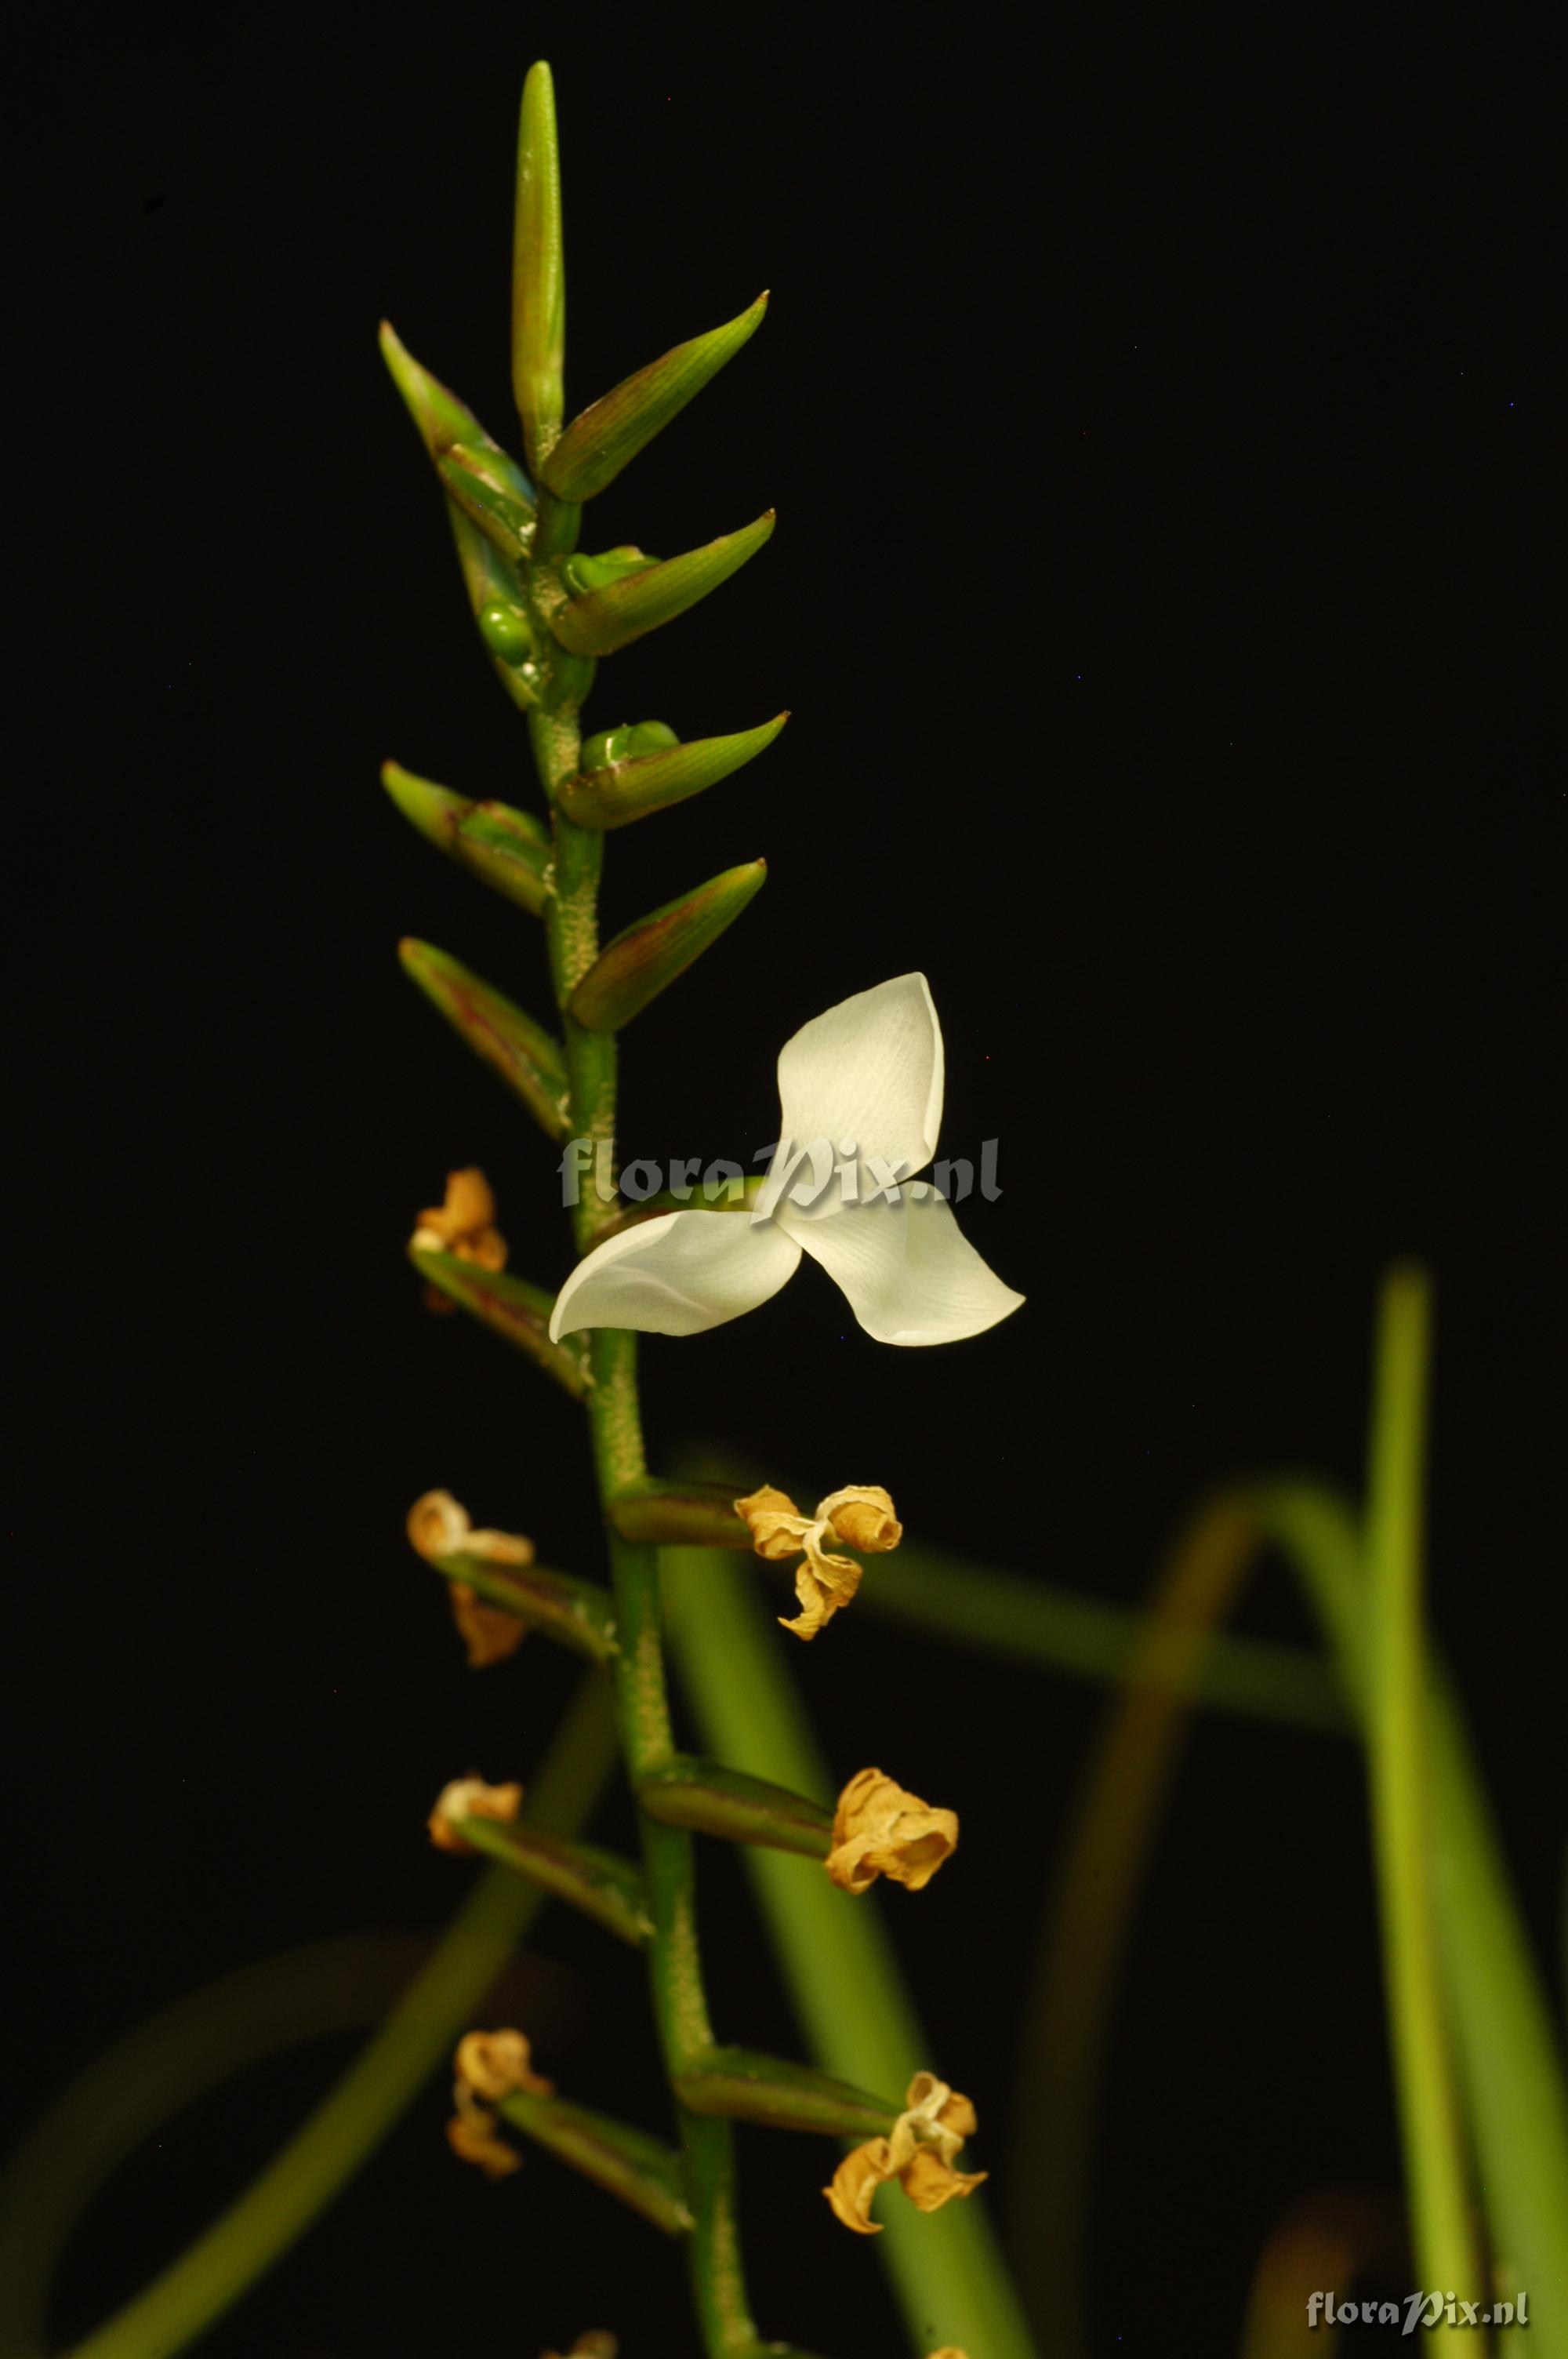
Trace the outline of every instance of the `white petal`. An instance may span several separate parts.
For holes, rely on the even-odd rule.
[[[575,1268],[557,1296],[550,1325],[551,1340],[580,1328],[616,1327],[672,1335],[698,1333],[762,1304],[784,1284],[798,1264],[800,1248],[771,1221],[758,1222],[745,1212],[694,1210],[666,1213],[634,1225],[600,1245]]]
[[[799,1150],[820,1139],[829,1141],[836,1155],[852,1139],[860,1169],[856,1194],[871,1195],[881,1178],[904,1178],[925,1168],[935,1152],[944,1093],[944,1049],[938,1020],[924,974],[912,973],[850,997],[806,1025],[786,1042],[778,1059],[782,1141]],[[837,1208],[841,1192],[836,1180],[817,1202],[818,1213]],[[788,1193],[792,1198],[811,1187],[812,1167],[807,1161]],[[865,1158],[881,1158],[888,1171],[868,1176]],[[765,1190],[760,1203],[768,1208],[773,1200]]]
[[[827,1270],[846,1294],[859,1324],[879,1341],[902,1345],[923,1345],[955,1341],[984,1332],[1020,1306],[1024,1298],[1004,1285],[963,1236],[948,1202],[929,1183],[918,1182],[920,1196],[904,1186],[898,1200],[843,1206],[829,1219],[810,1222],[787,1206],[777,1217],[806,1251]]]

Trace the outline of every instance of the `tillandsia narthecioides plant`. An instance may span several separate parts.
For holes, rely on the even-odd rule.
[[[489,1181],[473,1168],[450,1173],[443,1203],[420,1214],[409,1250],[437,1304],[455,1303],[509,1338],[585,1408],[611,1553],[609,1587],[543,1569],[522,1536],[475,1527],[449,1493],[427,1492],[409,1516],[413,1543],[450,1583],[454,1612],[475,1664],[506,1654],[530,1627],[584,1655],[613,1679],[621,1753],[638,1803],[640,1860],[544,1834],[521,1816],[523,1788],[465,1777],[443,1789],[430,1819],[434,1842],[502,1860],[644,1951],[677,2134],[673,2145],[574,2104],[540,2076],[521,2027],[475,2027],[458,2047],[451,2142],[458,2155],[496,2179],[516,2168],[515,2137],[541,2144],[687,2245],[699,2334],[713,2359],[762,2350],[748,2308],[736,2208],[731,2124],[741,2119],[848,2142],[822,2192],[848,2231],[876,2235],[881,2190],[926,2213],[969,2197],[987,2174],[959,2162],[977,2119],[970,2100],[928,2069],[900,2091],[868,2092],[806,2065],[719,2043],[710,2020],[696,1911],[695,1833],[818,1858],[848,1907],[881,1875],[919,1891],[956,1848],[958,1821],[871,1765],[852,1776],[834,1809],[676,1747],[666,1688],[659,1572],[661,1545],[733,1546],[794,1570],[798,1611],[783,1626],[809,1641],[855,1596],[862,1556],[893,1549],[902,1535],[890,1490],[835,1466],[811,1516],[772,1484],[751,1492],[652,1476],[644,1461],[635,1360],[637,1331],[688,1336],[763,1303],[809,1255],[835,1278],[867,1332],[893,1345],[958,1341],[987,1330],[1020,1303],[964,1238],[939,1184],[914,1179],[935,1157],[943,1092],[943,1038],[923,975],[884,980],[803,1025],[779,1055],[780,1139],[760,1183],[729,1175],[631,1205],[614,1193],[618,1035],[735,921],[764,880],[762,860],[727,869],[600,945],[597,906],[607,837],[714,786],[763,752],[787,718],[687,744],[656,721],[583,735],[582,713],[600,659],[687,612],[762,549],[773,516],[666,561],[625,543],[593,555],[579,549],[585,508],[744,344],[762,321],[765,295],[724,326],[677,346],[567,422],[563,391],[565,301],[560,197],[552,78],[535,64],[523,93],[515,228],[512,365],[526,463],[518,464],[385,327],[384,353],[441,481],[468,596],[497,678],[525,718],[548,821],[502,801],[471,800],[389,764],[384,778],[394,801],[433,842],[541,923],[558,1016],[552,1031],[441,949],[406,941],[406,968],[465,1041],[496,1068],[559,1154],[579,1261],[555,1299],[512,1271]],[[802,2203],[822,2185],[802,2167]]]

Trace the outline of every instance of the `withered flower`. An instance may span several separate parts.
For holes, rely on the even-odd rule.
[[[421,1211],[411,1243],[421,1250],[445,1252],[496,1273],[504,1269],[509,1254],[505,1241],[494,1225],[495,1201],[485,1175],[476,1166],[448,1173],[444,1205]],[[456,1307],[439,1288],[429,1284],[425,1290],[427,1308],[447,1313]]]
[[[894,2178],[920,2212],[936,2211],[955,2197],[968,2197],[989,2174],[966,2174],[956,2169],[956,2157],[978,2125],[971,2102],[925,2071],[914,2076],[906,2094],[906,2107],[888,2136],[864,2142],[845,2158],[824,2192],[838,2219],[858,2234],[880,2234],[881,2224],[871,2218],[871,2204],[881,2185]]]
[[[448,1252],[495,1272],[504,1268],[507,1257],[506,1244],[493,1226],[496,1208],[492,1190],[482,1171],[475,1166],[448,1173],[444,1205],[419,1212],[413,1243],[423,1250]]]
[[[958,1844],[958,1820],[951,1810],[935,1809],[873,1767],[860,1771],[846,1786],[838,1799],[833,1827],[833,1847],[825,1864],[830,1879],[849,1893],[862,1893],[881,1875],[915,1891],[922,1889]]]
[[[505,2176],[522,2168],[522,2157],[499,2135],[493,2114],[475,2099],[463,2082],[454,2083],[455,2113],[447,2125],[446,2134],[451,2148],[460,2159],[477,2165],[492,2180]]]
[[[460,2041],[455,2057],[456,2076],[453,2086],[454,2114],[446,2126],[449,2142],[460,2158],[477,2164],[491,2179],[504,2176],[521,2167],[521,2158],[499,2134],[495,2116],[484,2100],[493,2103],[522,2089],[543,2095],[553,2094],[553,2084],[532,2071],[529,2041],[519,2030],[510,2027],[491,2032],[470,2031]]]
[[[458,2078],[478,2097],[493,2103],[520,2090],[546,2096],[554,2094],[554,2084],[533,2071],[530,2047],[527,2037],[513,2027],[492,2031],[470,2030],[460,2042],[454,2059]]]
[[[534,1561],[534,1544],[523,1536],[471,1527],[467,1512],[448,1491],[435,1490],[423,1495],[409,1511],[406,1528],[414,1548],[432,1564],[460,1553],[502,1566],[524,1566]],[[454,1580],[449,1583],[454,1622],[464,1641],[470,1668],[479,1669],[505,1658],[521,1644],[526,1627],[518,1616],[484,1602],[469,1583]]]
[[[524,1789],[515,1782],[492,1787],[475,1776],[449,1782],[440,1792],[427,1821],[427,1830],[433,1844],[455,1853],[470,1853],[472,1848],[457,1832],[457,1823],[466,1817],[484,1818],[509,1824],[517,1818]]]
[[[804,1559],[795,1572],[795,1591],[803,1612],[793,1619],[779,1616],[782,1625],[806,1640],[812,1639],[838,1610],[853,1600],[863,1571],[853,1558],[831,1551],[826,1544],[830,1537],[868,1555],[895,1549],[903,1534],[889,1493],[881,1486],[846,1486],[819,1501],[814,1518],[802,1516],[788,1496],[774,1486],[765,1485],[733,1505],[752,1533],[754,1552],[769,1562],[784,1562],[799,1554]]]

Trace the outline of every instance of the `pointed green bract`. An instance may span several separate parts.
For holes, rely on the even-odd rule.
[[[498,802],[476,803],[389,762],[382,770],[382,782],[400,810],[428,841],[479,878],[536,915],[542,911],[547,893],[552,845],[546,829],[530,815]]]
[[[515,1005],[457,960],[432,945],[408,937],[399,945],[399,955],[406,971],[474,1052],[490,1063],[523,1101],[549,1137],[564,1141],[571,1133],[564,1053],[558,1042]]]
[[[689,742],[653,753],[583,767],[557,791],[558,807],[579,825],[611,831],[687,799],[741,768],[773,742],[789,717],[787,711],[752,730]]]
[[[548,835],[531,817],[498,801],[474,804],[457,826],[453,855],[471,873],[536,914],[542,912],[547,896],[552,851]]]
[[[654,1929],[646,1911],[642,1874],[631,1861],[593,1845],[578,1843],[547,1832],[521,1820],[508,1822],[467,1816],[455,1821],[453,1831],[469,1847],[498,1860],[588,1915],[631,1946],[642,1946]]]
[[[686,612],[726,581],[764,545],[773,530],[776,516],[772,509],[748,527],[675,559],[649,564],[625,579],[571,600],[551,620],[551,627],[562,646],[574,654],[597,657],[611,653]]]
[[[728,870],[688,895],[662,908],[617,937],[604,950],[577,986],[568,1004],[573,1018],[591,1031],[617,1032],[681,973],[734,921],[762,885],[766,875],[766,861],[759,860]]]
[[[599,1664],[609,1662],[617,1652],[611,1601],[603,1587],[542,1566],[499,1566],[490,1560],[460,1551],[429,1560],[443,1579],[467,1586],[486,1603],[515,1615],[520,1622]]]
[[[526,555],[533,537],[535,512],[531,505],[520,500],[493,466],[486,464],[484,456],[462,444],[438,453],[436,466],[449,496],[503,556],[515,565]]]
[[[833,1812],[788,1789],[714,1762],[687,1756],[678,1756],[641,1783],[638,1791],[643,1809],[659,1822],[744,1843],[759,1844],[823,1860],[832,1847]]]
[[[524,711],[536,705],[541,683],[537,667],[528,658],[531,636],[517,551],[525,527],[532,533],[533,495],[528,480],[467,408],[408,353],[388,322],[380,331],[383,355],[442,479],[446,504],[468,596],[498,677],[513,702]]]
[[[717,329],[681,344],[626,379],[572,420],[541,468],[542,479],[557,497],[578,503],[600,494],[713,377],[755,332],[767,309],[766,290],[743,313]]]
[[[497,2111],[512,2125],[631,2206],[667,2234],[676,2235],[687,2234],[695,2223],[686,2192],[686,2175],[681,2158],[670,2147],[619,2121],[552,2097],[522,2091],[500,2100]]]
[[[587,1351],[571,1348],[578,1339],[569,1335],[557,1344],[550,1341],[548,1330],[555,1297],[505,1273],[486,1270],[477,1263],[444,1252],[409,1245],[408,1258],[426,1279],[459,1307],[522,1350],[576,1398],[582,1398],[591,1386]]]
[[[468,465],[485,475],[524,511],[532,512],[533,490],[527,477],[505,451],[489,434],[472,410],[410,354],[388,321],[382,321],[379,335],[382,355],[433,460],[460,450]]]
[[[539,667],[524,653],[523,635],[531,637],[518,569],[449,494],[446,505],[469,599],[493,670],[513,702],[525,712],[538,705],[542,682]]]
[[[742,2048],[716,2047],[704,2052],[674,2078],[679,2100],[694,2113],[858,2139],[886,2136],[903,2108],[806,2066]]]
[[[565,281],[558,149],[553,82],[548,64],[539,60],[528,71],[523,96],[517,157],[513,284],[512,366],[514,395],[523,425],[527,459],[537,473],[559,437],[564,407]]]

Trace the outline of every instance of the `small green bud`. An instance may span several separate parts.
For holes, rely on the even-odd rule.
[[[650,721],[600,732],[584,742],[579,757],[579,771],[598,770],[640,756],[649,756],[678,745],[680,742],[676,733],[662,722]]]
[[[622,545],[596,555],[578,551],[568,557],[562,564],[562,579],[576,597],[596,592],[645,571],[659,562],[633,545]]]
[[[676,733],[665,723],[656,720],[649,720],[633,724],[628,734],[626,745],[617,758],[632,758],[648,756],[675,747],[681,742]]]
[[[515,668],[530,660],[535,652],[534,636],[526,616],[520,611],[495,601],[482,607],[477,618],[480,633],[489,652],[501,662]]]

